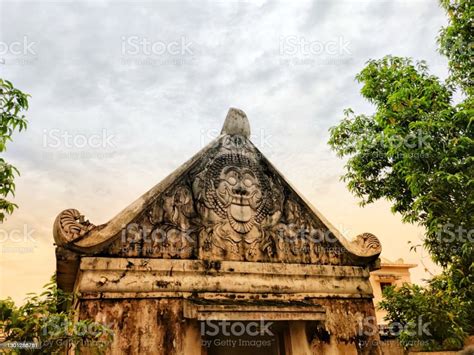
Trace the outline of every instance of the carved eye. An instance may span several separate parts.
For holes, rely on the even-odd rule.
[[[243,182],[243,184],[247,187],[249,187],[253,185],[253,181],[249,178],[245,178]]]
[[[235,178],[236,177],[230,176],[227,181],[228,181],[229,184],[234,185],[237,183],[237,179]]]

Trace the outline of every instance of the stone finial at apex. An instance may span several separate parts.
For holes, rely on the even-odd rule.
[[[227,115],[222,129],[221,134],[234,135],[240,135],[249,138],[250,136],[250,125],[248,119],[246,115],[242,110],[234,108],[230,108]]]

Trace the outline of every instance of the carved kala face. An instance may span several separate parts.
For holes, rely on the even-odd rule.
[[[253,172],[248,169],[235,167],[230,166],[223,169],[219,177],[219,183],[217,189],[217,196],[226,207],[230,204],[237,206],[245,207],[245,210],[252,209],[256,209],[261,202],[261,196],[260,185]],[[248,221],[251,217],[247,218],[243,217],[243,221]]]
[[[229,166],[222,169],[218,179],[216,190],[216,196],[220,204],[227,210],[227,214],[232,225],[237,232],[244,233],[251,229],[256,211],[262,202],[262,196],[261,187],[259,181],[255,175],[251,170],[244,167]]]
[[[245,155],[228,153],[220,155],[210,162],[193,183],[195,193],[206,208],[215,212],[209,216],[210,221],[222,223],[228,222],[234,231],[245,235],[265,219],[272,205],[268,178],[253,158]]]

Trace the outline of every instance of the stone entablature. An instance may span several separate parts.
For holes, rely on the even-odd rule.
[[[126,258],[83,257],[81,261],[76,291],[88,298],[113,298],[122,297],[125,292],[130,297],[146,298],[159,296],[180,297],[189,297],[202,294],[203,299],[216,294],[240,294],[239,298],[253,297],[257,295],[261,298],[293,300],[323,297],[345,297],[372,298],[372,289],[366,281],[369,276],[367,268],[346,266],[335,267],[327,265],[310,265],[242,262],[238,261],[224,261],[209,263],[203,260],[189,260]]]

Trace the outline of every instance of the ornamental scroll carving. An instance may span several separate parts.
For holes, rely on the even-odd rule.
[[[55,227],[53,230],[53,234],[56,244],[60,246],[64,245],[80,240],[84,236],[91,230],[95,228],[95,226],[87,220],[85,218],[78,210],[74,209],[68,209],[61,212],[56,219],[55,223]]]
[[[193,258],[219,260],[309,263],[340,265],[350,262],[345,249],[320,221],[312,215],[302,201],[280,177],[246,138],[236,135],[226,135],[217,141],[216,145],[206,152],[183,176],[177,177],[175,182],[155,200],[148,209],[122,231],[122,235],[104,253],[108,255],[135,256],[171,258]]]

